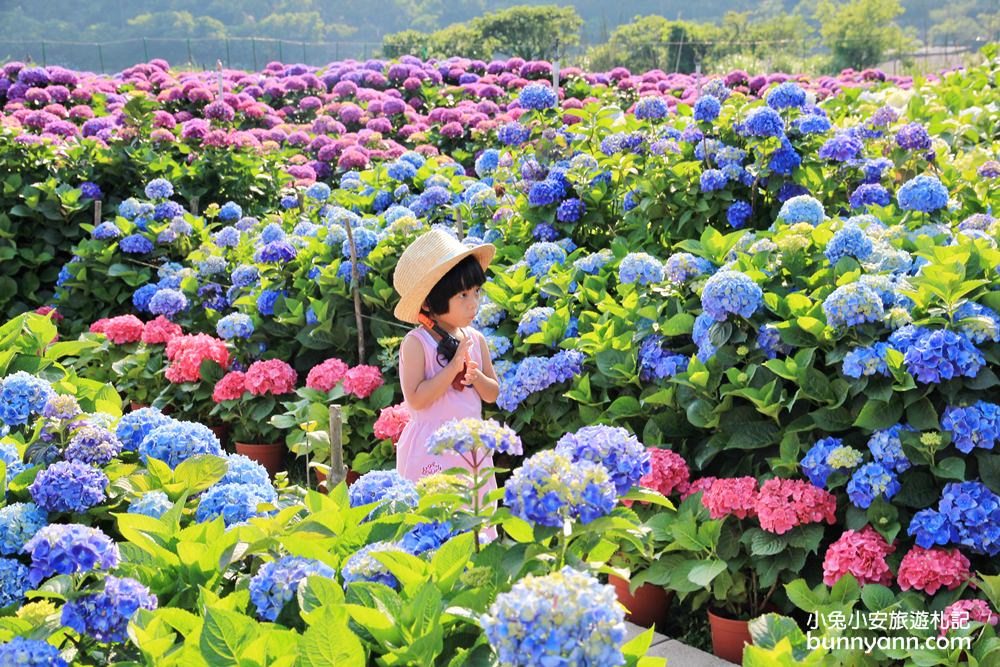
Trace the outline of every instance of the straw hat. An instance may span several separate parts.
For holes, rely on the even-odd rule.
[[[400,295],[400,300],[394,311],[395,316],[400,320],[411,323],[417,323],[421,308],[429,293],[447,272],[468,256],[475,256],[485,271],[495,255],[496,247],[492,244],[484,244],[471,248],[465,245],[444,231],[434,229],[420,236],[407,247],[399,259],[393,275],[393,286]]]

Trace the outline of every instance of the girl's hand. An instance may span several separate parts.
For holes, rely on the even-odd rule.
[[[463,377],[462,384],[468,386],[486,377],[479,368],[478,364],[470,359],[467,363],[467,371]]]
[[[456,373],[461,370],[463,365],[467,363],[471,360],[470,351],[474,342],[471,336],[467,336],[464,340],[460,342],[456,353],[449,363],[449,365]]]

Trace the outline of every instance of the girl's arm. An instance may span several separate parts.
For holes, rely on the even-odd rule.
[[[479,394],[481,399],[485,402],[490,403],[495,403],[499,393],[499,384],[492,363],[487,343],[484,336],[477,331],[483,364],[482,369],[475,369],[466,375],[471,377],[471,384]]]
[[[462,342],[458,352],[445,368],[430,379],[424,379],[424,353],[422,344],[412,336],[406,336],[402,342],[400,352],[400,378],[404,399],[409,406],[416,410],[426,409],[445,394],[452,381],[461,370],[465,352],[471,343],[470,337]]]

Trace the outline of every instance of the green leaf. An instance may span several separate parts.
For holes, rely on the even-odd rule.
[[[300,664],[304,667],[326,667],[332,665],[339,667],[365,667],[367,662],[365,651],[360,640],[350,629],[343,615],[335,614],[332,608],[325,607],[317,611],[311,625],[303,634],[300,650]]]
[[[932,471],[937,477],[945,479],[952,479],[960,481],[965,481],[965,476],[966,466],[964,461],[957,457],[947,457],[939,462],[937,465],[932,468]]]
[[[206,612],[199,645],[203,656],[210,665],[231,665],[239,662],[243,648],[259,636],[253,620],[243,614],[215,607],[209,607]]]
[[[227,459],[211,455],[198,455],[182,461],[173,472],[174,480],[185,485],[188,490],[192,492],[200,491],[208,488],[224,477],[228,469]]]
[[[806,637],[794,619],[773,613],[769,613],[749,621],[748,627],[755,646],[766,649],[774,648],[783,639],[788,639],[793,646],[803,646],[806,642]]]
[[[786,541],[780,536],[755,528],[750,530],[751,553],[756,556],[770,556],[778,554],[786,548]]]
[[[475,549],[473,533],[463,533],[445,542],[435,553],[431,561],[431,566],[435,573],[446,589],[450,589],[459,576],[466,568]]]
[[[688,574],[688,579],[693,583],[699,586],[706,587],[722,572],[727,569],[727,562],[720,560],[707,560],[692,567]]]
[[[343,588],[334,580],[320,576],[309,576],[299,583],[297,594],[300,609],[307,613],[326,605],[334,605],[343,603],[345,599]]]
[[[888,607],[895,602],[895,596],[889,588],[879,584],[866,584],[861,591],[861,598],[867,609],[871,611],[880,611]]]
[[[888,402],[873,400],[867,400],[855,420],[853,425],[872,431],[888,428],[899,421],[903,411],[901,403],[895,400]]]

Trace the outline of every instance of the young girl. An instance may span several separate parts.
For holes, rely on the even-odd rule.
[[[397,470],[401,476],[412,481],[452,468],[468,466],[458,454],[433,455],[426,450],[427,439],[443,424],[453,419],[482,418],[482,402],[495,403],[499,388],[484,335],[470,326],[477,313],[486,269],[496,252],[491,243],[469,248],[442,230],[432,230],[417,238],[400,256],[393,278],[393,284],[401,299],[394,312],[400,320],[419,325],[404,337],[400,350],[400,374],[403,396],[412,417],[397,442]],[[441,336],[420,322],[422,316],[458,341],[458,351],[448,360],[439,347]],[[485,491],[497,488],[494,478]],[[493,467],[492,459],[486,459],[484,466]]]

